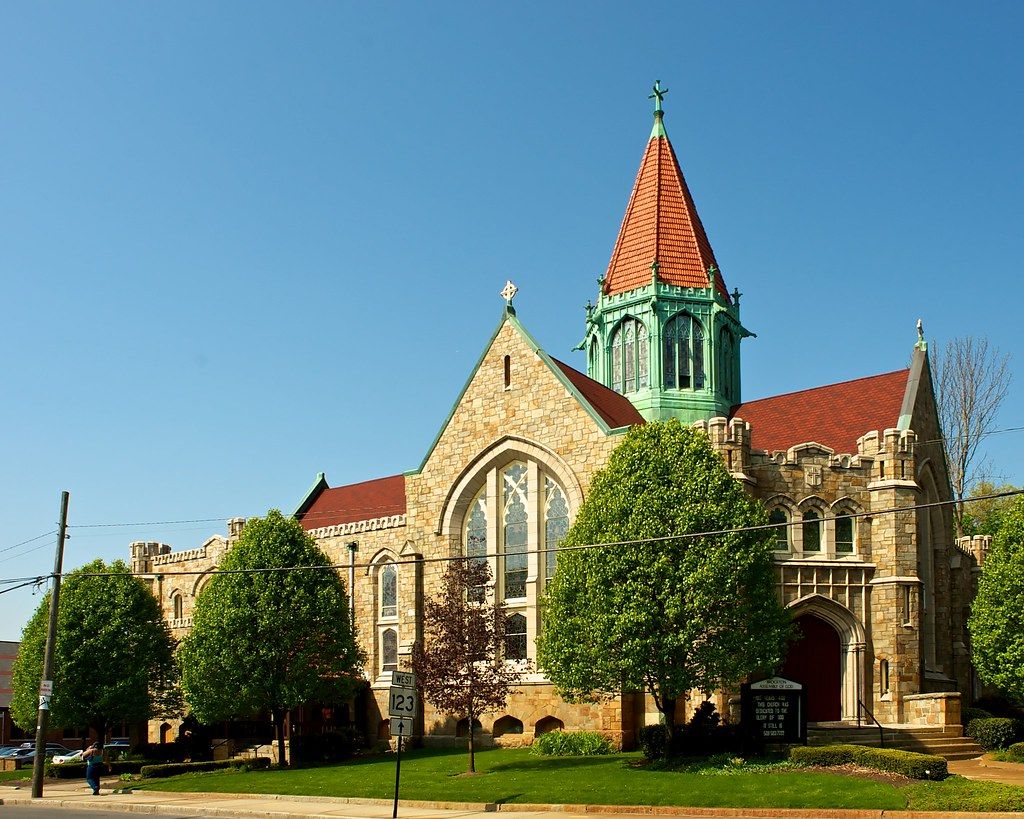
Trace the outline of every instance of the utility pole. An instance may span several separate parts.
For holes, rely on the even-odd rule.
[[[40,684],[39,707],[36,732],[36,744],[32,782],[32,798],[40,798],[43,794],[43,778],[45,758],[46,735],[48,724],[50,699],[52,695],[53,657],[58,618],[59,595],[62,576],[63,555],[66,532],[69,491],[62,491],[57,546],[55,560],[49,614],[49,623],[45,648],[42,679]]]

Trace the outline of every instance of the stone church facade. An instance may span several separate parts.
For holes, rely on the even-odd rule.
[[[513,309],[514,286],[507,286],[498,326],[421,464],[403,474],[332,488],[321,472],[294,513],[335,564],[344,564],[360,641],[367,655],[366,688],[350,717],[372,737],[387,738],[387,694],[392,672],[407,666],[413,645],[423,634],[423,600],[436,592],[448,556],[486,556],[508,612],[506,662],[533,660],[544,584],[557,567],[557,547],[585,497],[592,477],[631,425],[674,417],[703,429],[735,477],[768,508],[776,533],[776,572],[779,595],[804,637],[793,645],[781,673],[807,684],[812,722],[854,722],[869,711],[883,723],[957,725],[960,696],[973,693],[966,621],[983,552],[980,541],[953,542],[949,487],[925,342],[920,332],[907,369],[753,401],[741,400],[740,346],[751,333],[740,323],[740,292],[729,293],[665,129],[658,89],[654,124],[596,302],[587,306],[583,340],[586,374],[550,356],[533,338]],[[534,664],[524,664],[521,684],[503,712],[482,715],[480,728],[501,743],[524,742],[552,728],[599,730],[627,748],[634,744],[638,728],[658,718],[650,699],[634,691],[592,706],[566,704]],[[132,543],[133,569],[158,575],[152,583],[175,637],[188,633],[195,598],[245,524],[233,518],[226,537],[214,536],[197,549],[176,552],[163,543]],[[455,737],[467,728],[428,709],[421,729],[427,739]],[[152,725],[151,740],[172,739],[173,725]],[[719,709],[729,713],[730,696],[718,694]]]

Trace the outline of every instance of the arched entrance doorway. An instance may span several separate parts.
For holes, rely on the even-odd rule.
[[[842,719],[842,691],[841,646],[840,635],[831,624],[809,612],[798,617],[794,621],[799,636],[790,644],[781,675],[804,685],[807,692],[807,718],[809,722],[838,721]]]

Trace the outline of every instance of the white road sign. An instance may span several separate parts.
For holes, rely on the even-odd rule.
[[[41,680],[39,691],[40,696],[51,696],[53,692],[53,680]]]
[[[413,719],[410,717],[393,717],[390,722],[390,732],[392,737],[411,737],[413,729]]]
[[[394,672],[392,678],[392,685],[389,692],[389,716],[393,719],[407,719],[411,722],[412,718],[417,715],[419,706],[419,699],[415,684],[415,675],[407,672]],[[392,735],[397,735],[398,731],[393,721],[391,731]]]

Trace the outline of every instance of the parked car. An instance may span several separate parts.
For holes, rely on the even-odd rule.
[[[63,764],[67,762],[80,762],[83,753],[82,749],[65,754],[57,754],[52,757],[51,762],[54,764]]]
[[[0,749],[0,758],[8,757],[14,754],[20,748],[17,746],[2,746]]]

